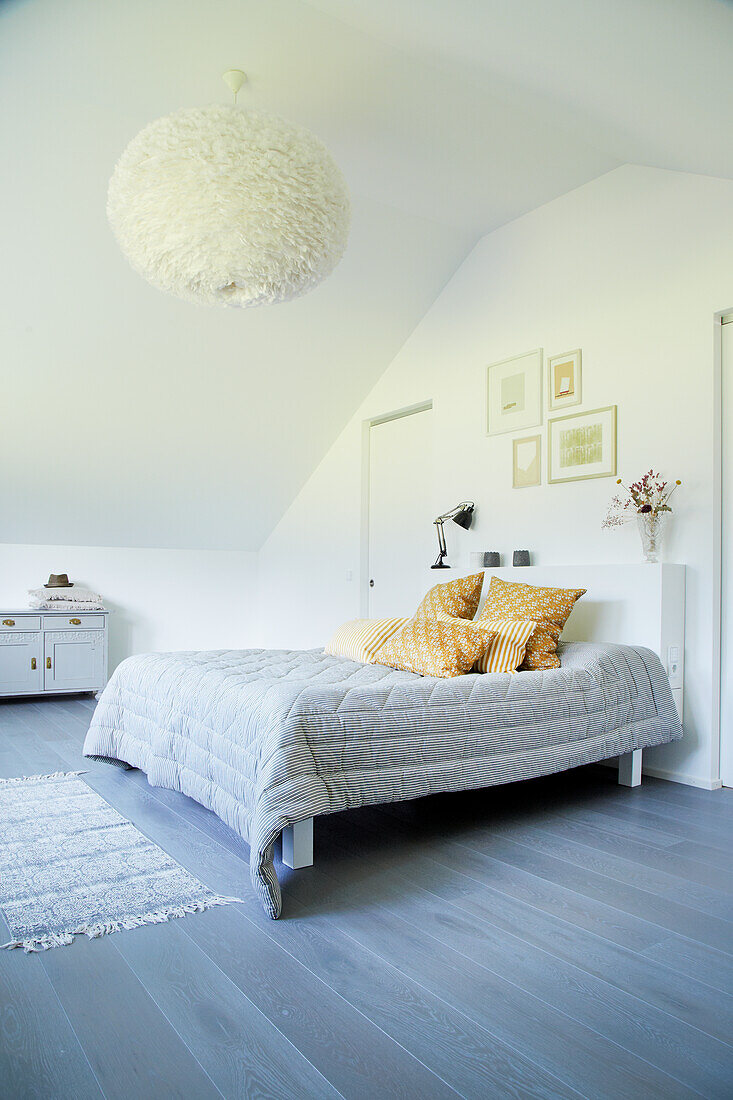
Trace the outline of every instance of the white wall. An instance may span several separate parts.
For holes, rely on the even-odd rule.
[[[257,644],[256,606],[257,554],[247,552],[51,546],[0,544],[0,607],[18,609],[28,606],[28,589],[40,586],[51,573],[67,572],[73,582],[101,593],[110,612],[110,672],[128,654],[159,650],[246,648]]]
[[[433,460],[426,458],[425,474],[434,488],[434,515],[465,498],[476,500],[477,518],[471,532],[447,531],[452,564],[466,570],[470,549],[499,549],[506,557],[513,548],[531,548],[536,564],[640,561],[639,538],[634,527],[602,532],[600,524],[615,486],[611,479],[511,490],[511,435],[487,438],[484,430],[486,365],[539,346],[548,354],[583,348],[583,410],[617,403],[619,475],[632,480],[652,466],[682,481],[665,557],[688,565],[684,742],[647,753],[652,767],[705,784],[714,778],[712,714],[712,524],[713,312],[733,306],[733,182],[626,165],[484,237],[444,290],[330,450],[261,551],[259,580],[264,644],[321,645],[339,621],[359,613],[361,438],[363,420],[432,397],[436,438]]]

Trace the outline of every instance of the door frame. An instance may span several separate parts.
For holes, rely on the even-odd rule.
[[[370,531],[370,489],[371,429],[379,425],[433,409],[433,402],[431,398],[417,403],[366,419],[362,421],[362,437],[361,494],[360,545],[359,603],[361,617],[368,617],[369,609],[369,584],[370,568],[369,553]]]
[[[723,622],[722,617],[723,522],[723,361],[722,330],[724,319],[733,317],[733,307],[714,313],[714,348],[713,427],[713,573],[713,707],[712,716],[713,746],[712,773],[714,786],[722,786],[723,731],[721,719]],[[715,738],[716,728],[719,734]]]

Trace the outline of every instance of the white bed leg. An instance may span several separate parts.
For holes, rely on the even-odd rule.
[[[633,787],[640,785],[642,781],[642,750],[639,749],[620,756],[618,760],[618,784]]]
[[[285,865],[293,869],[303,868],[313,865],[313,817],[295,823],[291,826],[285,828],[282,833],[282,860]]]

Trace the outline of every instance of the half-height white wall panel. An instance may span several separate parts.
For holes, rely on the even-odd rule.
[[[257,643],[256,610],[257,554],[237,551],[201,551],[0,544],[0,606],[20,608],[28,604],[28,590],[42,585],[51,572],[67,572],[71,580],[103,595],[106,607],[113,613],[109,616],[110,673],[120,661],[131,654],[159,650],[246,648]]]

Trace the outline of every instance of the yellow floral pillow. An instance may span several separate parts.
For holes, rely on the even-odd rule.
[[[444,678],[459,676],[470,671],[492,641],[494,630],[490,624],[472,623],[456,618],[420,618],[416,616],[386,642],[377,653],[376,662],[398,669],[414,672],[421,675]]]
[[[491,580],[488,594],[477,623],[500,619],[530,620],[537,623],[536,629],[528,640],[522,669],[527,670],[558,668],[560,663],[557,653],[557,644],[559,637],[576,601],[585,593],[585,589],[544,588],[522,583],[506,582],[495,576]]]
[[[364,663],[374,663],[378,651],[388,638],[408,622],[408,618],[395,618],[391,619],[359,619],[348,621],[337,629],[325,648],[325,653]]]
[[[520,668],[524,659],[528,641],[535,631],[537,623],[533,621],[505,619],[501,620],[486,620],[486,624],[497,631],[488,648],[479,659],[475,667],[476,672],[484,673],[489,672],[513,673]]]
[[[415,618],[435,618],[448,617],[466,620],[472,620],[478,608],[485,573],[481,572],[476,574],[433,586],[421,602],[415,614]]]

